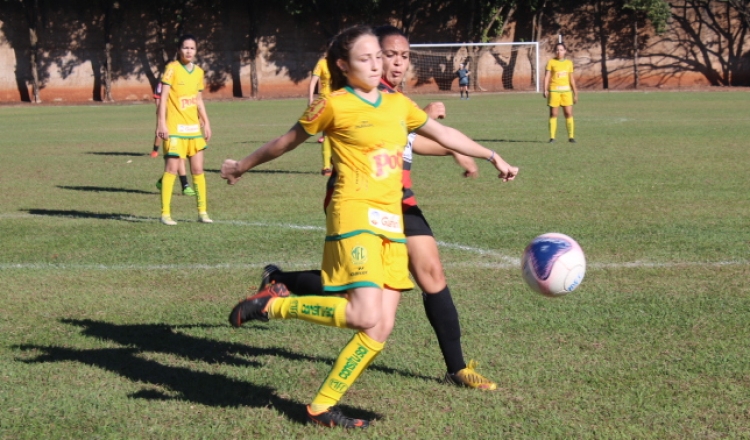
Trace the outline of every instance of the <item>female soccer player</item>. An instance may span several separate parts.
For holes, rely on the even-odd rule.
[[[213,223],[207,213],[207,205],[206,182],[203,168],[204,158],[203,152],[212,134],[211,127],[202,98],[204,71],[194,63],[198,43],[194,36],[186,34],[179,38],[178,49],[179,60],[168,64],[162,77],[162,97],[158,110],[158,121],[156,135],[164,140],[165,170],[162,177],[161,194],[162,207],[161,220],[163,224],[172,226],[177,224],[171,217],[171,196],[180,161],[188,157],[190,161],[190,167],[196,192],[199,221],[203,223]]]
[[[425,313],[435,332],[447,369],[444,382],[484,390],[493,390],[497,388],[496,383],[477,373],[473,361],[467,366],[462,353],[459,317],[446,281],[436,241],[430,227],[417,203],[411,188],[411,163],[412,152],[422,155],[441,155],[454,154],[454,158],[466,171],[466,176],[474,176],[477,172],[476,164],[472,159],[447,149],[432,140],[411,133],[404,152],[402,208],[410,271],[423,293]],[[410,51],[408,38],[398,28],[389,25],[375,28],[383,53],[383,75],[379,88],[386,93],[398,93],[395,86],[402,82],[410,64]],[[273,264],[264,269],[261,289],[270,282],[283,283],[294,295],[323,294],[320,271],[283,271]],[[425,106],[425,112],[433,119],[445,118],[445,106],[440,101]],[[335,174],[331,180],[335,182]]]
[[[325,296],[290,297],[284,284],[272,284],[257,294],[239,303],[230,314],[230,322],[236,326],[253,319],[302,319],[314,323],[359,330],[341,352],[330,373],[307,409],[309,420],[325,426],[366,427],[370,421],[346,417],[335,405],[382,349],[393,328],[401,291],[411,289],[401,209],[402,183],[402,158],[408,131],[416,131],[431,138],[440,138],[446,146],[474,157],[484,157],[491,161],[505,181],[514,179],[518,171],[493,152],[471,141],[464,135],[431,119],[409,99],[400,94],[383,94],[378,88],[382,71],[382,52],[377,38],[370,27],[358,26],[345,30],[334,39],[327,56],[335,91],[326,99],[317,99],[287,133],[263,146],[240,161],[226,160],[220,174],[232,185],[249,169],[274,159],[295,148],[313,134],[324,130],[331,139],[334,170],[338,176],[326,210],[326,236],[322,266],[324,291],[347,293],[348,298]]]
[[[189,186],[186,174],[185,164],[185,160],[180,160],[178,171],[178,176],[180,180],[183,195],[190,196],[195,196],[196,194],[194,190]],[[156,106],[157,125],[158,127],[158,111],[161,99],[162,87],[162,83],[158,82],[153,94]],[[158,157],[158,152],[159,148],[163,143],[163,141],[160,137],[156,136],[153,143],[153,149],[150,154],[152,158]],[[161,191],[162,185],[162,177],[156,183],[157,189]]]
[[[331,91],[331,76],[327,64],[326,58],[324,55],[317,63],[312,72],[308,93],[308,106],[312,104],[314,100],[314,92],[317,85],[319,98],[326,98]],[[331,145],[324,132],[317,142],[322,143],[323,168],[320,173],[325,176],[330,176],[332,172],[331,157]]]
[[[464,99],[464,92],[466,95],[465,99],[469,100],[469,89],[468,91],[470,71],[466,68],[464,63],[460,63],[459,68],[456,73],[456,74],[459,79],[459,87],[460,91],[461,99]]]
[[[550,138],[549,143],[553,143],[555,139],[557,127],[558,108],[562,105],[563,109],[569,141],[575,144],[574,131],[573,104],[576,104],[578,100],[578,93],[575,81],[573,75],[573,65],[572,61],[565,58],[566,54],[566,46],[562,43],[558,43],[555,47],[555,57],[549,60],[546,66],[545,71],[543,94],[544,98],[548,100],[548,105],[550,109],[549,126]]]

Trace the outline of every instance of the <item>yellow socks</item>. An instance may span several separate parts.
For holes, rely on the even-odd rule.
[[[310,406],[311,410],[316,413],[326,410],[339,402],[343,395],[382,350],[385,344],[372,339],[363,332],[358,332],[349,342],[340,353],[331,371],[318,391]]]
[[[272,301],[268,308],[268,315],[269,319],[298,319],[317,324],[342,328],[347,328],[346,319],[346,307],[349,301],[344,298],[321,296],[303,296],[299,297],[291,297],[277,298]]]
[[[550,139],[555,139],[557,127],[557,117],[550,117],[549,120],[549,125]]]
[[[572,139],[574,138],[574,119],[572,116],[568,118],[566,118],[566,126],[569,138]]]
[[[162,208],[162,216],[171,216],[171,202],[173,187],[176,180],[176,175],[164,171],[162,178],[161,196]]]
[[[207,213],[207,198],[206,187],[205,174],[200,174],[198,175],[193,175],[193,183],[195,187],[196,193],[198,212],[201,213]]]

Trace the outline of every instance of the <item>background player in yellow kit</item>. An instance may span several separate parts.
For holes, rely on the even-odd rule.
[[[168,63],[162,76],[162,97],[158,111],[157,136],[164,139],[165,169],[162,179],[161,198],[162,203],[161,222],[166,225],[177,225],[171,217],[171,201],[172,191],[180,161],[188,156],[197,198],[198,220],[203,223],[213,223],[207,213],[207,201],[206,184],[203,166],[204,159],[203,152],[212,134],[211,127],[202,98],[202,91],[204,87],[204,71],[194,63],[197,47],[196,37],[184,34],[179,40],[178,47],[179,60]]]
[[[308,106],[312,105],[316,86],[317,86],[319,98],[325,98],[331,93],[331,75],[327,63],[326,57],[324,55],[317,63],[312,72],[311,81],[309,87],[309,93]],[[332,172],[331,157],[331,145],[324,132],[318,141],[322,144],[323,167],[320,173],[325,176],[330,176]]]
[[[194,190],[188,184],[186,173],[185,160],[181,160],[178,169],[178,174],[181,184],[183,195],[190,196],[195,196],[196,194]],[[153,95],[156,107],[157,125],[158,127],[158,111],[161,100],[162,87],[162,83],[159,81],[156,86]],[[152,158],[158,157],[158,153],[159,147],[163,145],[163,140],[156,135],[153,144],[153,149],[150,154]],[[156,184],[157,189],[161,191],[162,185],[162,180],[160,177]]]
[[[232,185],[249,169],[274,159],[295,148],[314,133],[325,130],[331,139],[334,169],[339,176],[326,210],[326,236],[322,268],[324,291],[348,293],[348,298],[329,296],[290,297],[283,283],[271,284],[259,293],[239,303],[230,314],[230,324],[238,326],[249,320],[300,319],[315,323],[359,330],[342,352],[307,410],[309,420],[325,426],[366,427],[370,421],[347,417],[335,406],[354,382],[381,351],[393,328],[401,290],[411,290],[401,208],[403,153],[409,131],[415,131],[434,139],[438,137],[445,146],[474,157],[483,157],[492,162],[505,181],[514,179],[518,169],[509,165],[493,152],[475,143],[456,130],[441,125],[430,118],[410,100],[400,93],[382,93],[378,88],[382,71],[382,54],[378,40],[370,27],[357,26],[344,31],[335,38],[328,52],[328,64],[332,74],[334,91],[328,98],[316,100],[297,123],[287,133],[263,146],[239,162],[227,159],[222,166],[221,175]]]
[[[550,59],[546,65],[544,81],[543,96],[547,99],[550,110],[549,123],[550,143],[555,141],[557,126],[558,108],[562,106],[563,108],[569,142],[575,143],[575,130],[573,114],[573,104],[576,104],[578,100],[578,93],[576,84],[573,75],[574,67],[572,61],[565,58],[566,54],[566,46],[562,43],[558,43],[555,47],[555,58]]]

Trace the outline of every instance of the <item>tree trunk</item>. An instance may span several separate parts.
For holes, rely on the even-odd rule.
[[[112,46],[112,36],[113,10],[115,6],[111,1],[107,1],[104,5],[104,33],[105,49],[104,54],[105,58],[104,69],[104,101],[111,102],[115,100],[112,97]]]
[[[37,32],[39,19],[39,4],[38,0],[26,0],[22,2],[25,12],[29,29],[30,52],[29,55],[30,67],[32,78],[32,87],[33,103],[41,103],[40,94],[40,86],[38,66],[39,53],[38,36]]]
[[[37,61],[38,55],[38,41],[36,27],[30,27],[30,42],[31,46],[30,53],[30,65],[32,77],[32,85],[33,103],[41,103],[40,94],[39,77]]]
[[[639,85],[639,77],[638,66],[639,62],[638,58],[639,54],[638,29],[637,13],[634,12],[633,17],[632,25],[633,33],[633,74],[634,82],[633,84],[635,89],[638,89]]]
[[[252,99],[258,99],[259,93],[259,85],[257,64],[259,39],[258,36],[258,15],[259,11],[256,6],[256,2],[252,1],[248,2],[249,26],[248,32],[249,44],[248,49],[250,73],[250,86],[251,88],[250,95]]]
[[[604,2],[600,0],[595,3],[596,25],[598,29],[598,34],[601,53],[600,62],[600,66],[602,82],[602,86],[605,90],[609,88],[609,83],[607,63],[608,43],[608,35],[604,27],[604,13],[609,9],[604,6]]]

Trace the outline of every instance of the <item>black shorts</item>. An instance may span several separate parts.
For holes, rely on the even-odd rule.
[[[419,206],[412,206],[403,211],[404,219],[404,232],[406,237],[415,236],[433,236],[433,233]]]

